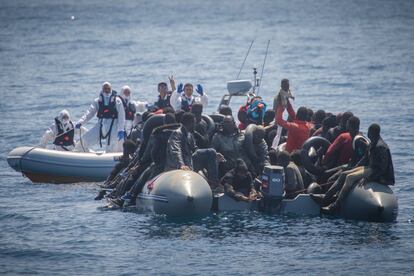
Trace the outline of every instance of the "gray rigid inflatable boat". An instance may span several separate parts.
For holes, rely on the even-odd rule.
[[[337,217],[348,219],[381,222],[392,222],[396,220],[398,213],[398,202],[397,198],[389,186],[372,182],[361,186],[356,185],[347,197]],[[309,194],[299,194],[293,199],[283,199],[273,205],[272,212],[285,215],[296,215],[315,216],[320,215],[320,207],[310,198]],[[237,201],[225,195],[220,195],[215,198],[217,201],[216,211],[231,211],[254,210],[260,209],[260,202],[243,202]]]
[[[186,217],[203,216],[207,215],[211,212],[255,210],[269,212],[275,214],[307,216],[316,216],[320,215],[320,207],[310,198],[309,194],[300,194],[292,199],[286,199],[280,198],[273,201],[265,202],[266,198],[252,202],[245,202],[237,201],[224,194],[220,194],[213,196],[210,188],[205,178],[199,174],[192,171],[172,170],[161,174],[146,183],[142,192],[138,195],[137,204],[137,208],[143,211],[148,211],[173,217]],[[368,221],[389,222],[395,221],[398,213],[398,204],[396,196],[389,187],[378,183],[369,183],[362,186],[356,185],[346,199],[342,208],[338,216],[343,218]]]
[[[32,182],[51,183],[59,183],[92,182],[104,181],[108,176],[122,153],[85,153],[61,151],[52,150],[34,147],[19,147],[12,150],[7,157],[7,161],[10,167],[28,177]]]

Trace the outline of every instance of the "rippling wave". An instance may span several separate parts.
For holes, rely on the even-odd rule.
[[[412,47],[414,40],[414,6],[412,1],[303,1],[226,1],[210,0],[202,2],[180,1],[135,1],[105,2],[93,0],[65,4],[48,0],[36,1],[3,1],[0,5],[0,114],[2,128],[0,139],[0,274],[80,275],[195,274],[223,275],[254,274],[368,274],[373,275],[412,274],[414,270],[413,179],[413,156],[411,150],[414,143],[413,117],[414,57]],[[179,82],[203,83],[210,98],[209,112],[213,112],[226,88],[226,81],[234,79],[252,38],[255,43],[242,71],[242,78],[250,78],[253,66],[261,67],[266,48],[266,40],[272,40],[260,91],[266,101],[271,102],[282,78],[289,77],[296,97],[295,107],[303,105],[336,113],[349,110],[361,118],[361,129],[365,132],[371,122],[380,122],[384,139],[392,150],[397,182],[394,188],[399,200],[399,216],[397,222],[388,224],[351,221],[321,217],[268,216],[254,212],[223,213],[196,220],[169,220],[164,217],[133,212],[103,211],[101,202],[92,201],[97,189],[95,183],[70,185],[34,184],[9,168],[6,162],[7,153],[15,147],[36,144],[57,113],[64,108],[68,109],[76,121],[98,92],[103,81],[110,80],[117,91],[125,84],[132,86],[134,99],[153,101],[157,98],[156,85],[172,73]]]

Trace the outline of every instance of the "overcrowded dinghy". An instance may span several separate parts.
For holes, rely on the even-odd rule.
[[[238,201],[224,194],[218,194],[213,197],[210,187],[204,177],[197,173],[191,171],[175,170],[163,173],[146,183],[137,200],[137,208],[142,211],[147,211],[172,217],[198,217],[207,215],[211,212],[252,211],[258,211],[267,213],[300,216],[320,216],[320,208],[308,194],[300,194],[292,199],[284,199],[284,175],[283,168],[278,166],[266,166],[262,176],[262,183],[260,189],[264,198],[249,202]],[[389,187],[381,184],[372,182],[362,186],[356,185],[346,199],[338,216],[343,218],[368,221],[387,222],[395,221],[398,213],[398,202],[396,197]]]

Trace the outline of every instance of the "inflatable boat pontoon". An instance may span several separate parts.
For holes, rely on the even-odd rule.
[[[52,150],[34,147],[18,147],[10,152],[7,158],[7,161],[10,167],[28,177],[32,182],[53,183],[60,183],[91,182],[104,181],[108,176],[122,153],[85,153],[61,151]]]

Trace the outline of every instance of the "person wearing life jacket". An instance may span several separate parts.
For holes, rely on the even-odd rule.
[[[263,124],[263,120],[266,110],[267,106],[266,104],[260,96],[255,96],[251,99],[249,107],[247,109],[247,123],[250,124],[262,125]]]
[[[150,111],[155,112],[155,111],[169,107],[172,107],[171,103],[171,99],[172,91],[176,90],[176,87],[175,80],[172,75],[171,77],[170,75],[169,80],[171,88],[171,91],[168,90],[168,86],[166,82],[162,82],[158,83],[158,91],[159,95],[157,100],[150,109]]]
[[[135,104],[131,99],[131,89],[130,87],[126,85],[121,88],[121,94],[119,98],[121,99],[125,112],[125,125],[126,137],[130,137],[129,136],[133,128],[136,123],[136,120],[135,115],[137,111],[137,108]]]
[[[54,123],[49,127],[41,138],[39,147],[46,148],[49,142],[53,141],[53,149],[61,151],[73,151],[75,146],[75,139],[74,141],[75,133],[75,129],[73,124],[70,119],[70,115],[68,111],[64,109],[64,110],[60,111],[58,115],[54,120]]]
[[[99,121],[88,131],[82,135],[80,141],[75,147],[75,151],[88,151],[90,146],[98,144],[101,148],[105,147],[106,152],[115,152],[122,151],[122,144],[125,138],[125,110],[121,100],[117,95],[116,91],[112,90],[111,84],[108,81],[102,84],[102,91],[100,92],[99,97],[95,99],[85,113],[77,123],[75,128],[79,128],[90,120],[96,115]]]
[[[177,88],[172,94],[170,100],[172,107],[176,110],[182,110],[186,112],[190,111],[193,104],[196,103],[201,103],[205,109],[208,104],[208,97],[203,88],[201,84],[197,84],[196,93],[197,91],[198,96],[193,96],[193,85],[190,83],[186,83],[184,86],[181,82]]]

